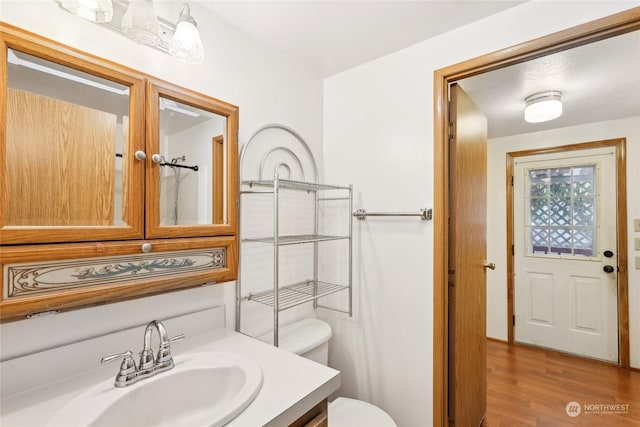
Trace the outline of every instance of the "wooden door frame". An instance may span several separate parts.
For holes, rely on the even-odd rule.
[[[615,147],[616,155],[617,226],[618,231],[617,248],[619,270],[618,275],[618,319],[619,367],[630,368],[629,327],[627,237],[627,202],[626,179],[626,138],[613,139],[518,151],[507,153],[507,169],[506,174],[507,192],[507,248],[514,243],[513,195],[514,191],[512,183],[515,159],[519,157],[543,154],[564,152],[606,147]],[[509,345],[515,343],[515,328],[511,320],[515,314],[514,299],[514,254],[507,256],[507,293],[508,297],[507,310],[508,340]]]
[[[433,381],[433,426],[448,426],[448,409],[447,404],[448,386],[447,382],[448,362],[447,340],[448,328],[447,318],[448,248],[448,179],[449,169],[448,146],[448,93],[449,85],[464,78],[501,68],[640,29],[640,6],[622,12],[489,54],[434,71],[434,245],[433,258],[434,280]]]
[[[217,135],[212,138],[212,199],[213,203],[212,216],[212,223],[215,224],[224,223],[224,176],[225,172],[224,161],[224,135]]]

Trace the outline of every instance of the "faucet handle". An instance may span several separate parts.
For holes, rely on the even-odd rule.
[[[133,353],[130,351],[125,351],[127,352],[113,354],[105,356],[101,358],[101,364],[104,364],[112,362],[121,358],[124,358],[123,363],[125,362],[129,362],[129,358],[133,365],[134,370],[135,368],[135,362],[134,362],[132,357]]]
[[[184,334],[179,334],[169,339],[169,342],[180,341],[186,338]]]
[[[137,375],[137,370],[135,362],[133,358],[133,354],[130,350],[125,352],[113,354],[102,357],[101,364],[104,364],[112,362],[121,358],[123,359],[120,369],[116,377],[114,384],[117,387],[123,387],[136,381]]]
[[[180,334],[171,338],[167,341],[161,344],[157,354],[156,362],[156,366],[158,369],[165,370],[171,369],[174,365],[170,349],[170,343],[177,341],[183,340],[186,336],[184,334]]]

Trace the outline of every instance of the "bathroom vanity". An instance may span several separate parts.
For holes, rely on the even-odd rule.
[[[66,311],[208,284],[236,280],[238,264],[238,107],[0,22],[0,76],[0,123],[0,322],[6,322],[56,313],[57,324],[69,324]],[[154,319],[124,330],[104,317],[90,319],[111,332],[53,348],[41,349],[34,334],[33,354],[18,354],[0,362],[0,426],[164,425],[187,414],[206,412],[194,425],[267,426],[326,426],[327,397],[341,386],[339,372],[225,328],[224,306],[167,319]],[[156,349],[144,325],[153,320],[161,320],[171,336],[185,334],[185,340],[170,343],[175,366],[118,388],[114,385],[119,363],[101,365],[101,360],[117,360],[116,354],[130,356],[132,365],[142,347]],[[147,374],[156,363],[147,350],[134,370]],[[218,419],[220,408],[230,406],[235,409]],[[240,395],[244,396],[240,406],[227,402]],[[167,363],[164,349],[156,359]],[[57,334],[54,326],[45,333]]]
[[[237,426],[319,426],[326,415],[326,397],[340,387],[340,372],[300,357],[225,328],[220,328],[207,332],[204,326],[214,324],[224,318],[223,309],[219,307],[164,321],[170,334],[185,333],[187,338],[172,345],[172,352],[176,361],[175,370],[179,370],[184,360],[194,355],[210,354],[213,360],[216,354],[256,363],[262,375],[262,382],[255,396],[241,413],[222,425]],[[55,426],[65,408],[84,396],[98,384],[105,384],[101,394],[109,393],[114,389],[113,382],[119,364],[100,365],[100,357],[112,352],[129,349],[137,354],[146,327],[142,326],[0,363],[2,393],[0,425],[14,426],[27,425]],[[174,383],[157,398],[157,404],[170,407],[193,390]],[[95,416],[82,411],[101,411],[105,408],[94,408],[85,403],[74,417],[78,425],[85,425],[82,421]],[[173,371],[157,373],[157,379]],[[144,379],[130,388],[152,380]],[[231,388],[232,383],[218,385]],[[218,393],[211,393],[212,401]]]

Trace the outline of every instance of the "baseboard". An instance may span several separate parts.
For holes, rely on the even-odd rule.
[[[486,337],[486,339],[492,341],[501,343],[508,344],[508,341],[506,340],[490,337]]]

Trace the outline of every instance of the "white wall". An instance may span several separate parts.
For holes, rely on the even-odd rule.
[[[296,129],[310,144],[328,183],[355,185],[355,208],[414,211],[431,205],[433,197],[433,70],[636,6],[639,2],[627,2],[549,3],[533,1],[324,80],[324,91],[321,81],[305,69],[238,32],[191,1],[193,15],[201,25],[207,58],[201,66],[183,65],[166,56],[61,11],[54,2],[2,1],[0,19],[93,53],[240,106],[240,141],[261,124],[278,121]],[[344,373],[342,394],[368,400],[388,411],[401,426],[429,425],[432,418],[432,330],[432,254],[434,250],[432,225],[415,219],[369,219],[355,226],[354,257],[355,313],[354,318],[322,312],[335,329],[330,362]],[[28,350],[117,328],[153,317],[161,317],[170,312],[185,312],[200,306],[233,301],[233,284],[208,287],[63,314],[41,319],[3,324],[1,333],[2,351]],[[180,2],[161,2],[162,6],[175,8],[169,16],[176,16]],[[227,304],[227,325],[233,325],[233,304]]]
[[[354,183],[355,207],[369,210],[412,211],[431,206],[433,198],[433,71],[437,69],[605,16],[635,6],[640,3],[593,2],[544,2],[532,1],[522,5],[326,79],[324,103],[324,144],[326,181],[332,183]],[[343,373],[342,394],[367,400],[383,408],[402,426],[428,425],[432,419],[433,314],[432,259],[434,249],[432,225],[415,219],[367,219],[365,223],[358,223],[355,230],[354,267],[355,314],[353,318],[327,313],[322,315],[333,325],[335,338],[330,353],[330,363]]]
[[[0,20],[82,50],[171,82],[229,102],[240,107],[239,139],[241,143],[257,128],[267,123],[279,122],[296,129],[307,141],[320,163],[322,159],[322,80],[300,64],[270,49],[226,23],[195,2],[190,2],[192,14],[198,22],[205,49],[206,60],[200,65],[184,64],[158,51],[137,44],[120,35],[73,16],[60,8],[54,0],[38,1],[2,1],[0,8]],[[144,323],[153,318],[163,318],[225,303],[226,308],[227,327],[234,328],[235,286],[233,282],[228,284],[205,287],[99,307],[73,311],[39,319],[6,323],[1,326],[1,359]],[[175,23],[182,1],[157,1],[157,13]]]
[[[634,183],[640,182],[640,171],[637,167],[640,163],[640,116],[631,118],[601,122],[546,131],[493,139],[488,143],[488,190],[487,231],[488,238],[487,257],[496,262],[496,270],[488,272],[487,281],[487,335],[494,338],[506,340],[508,331],[507,319],[506,228],[506,189],[505,184],[506,164],[505,160],[507,152],[624,137],[627,138],[627,193],[628,255],[630,323],[629,327],[632,367],[640,367],[640,280],[640,270],[634,270],[634,255],[639,255],[634,250],[633,239],[640,235],[633,232],[633,218],[640,218],[640,198],[637,187]]]

